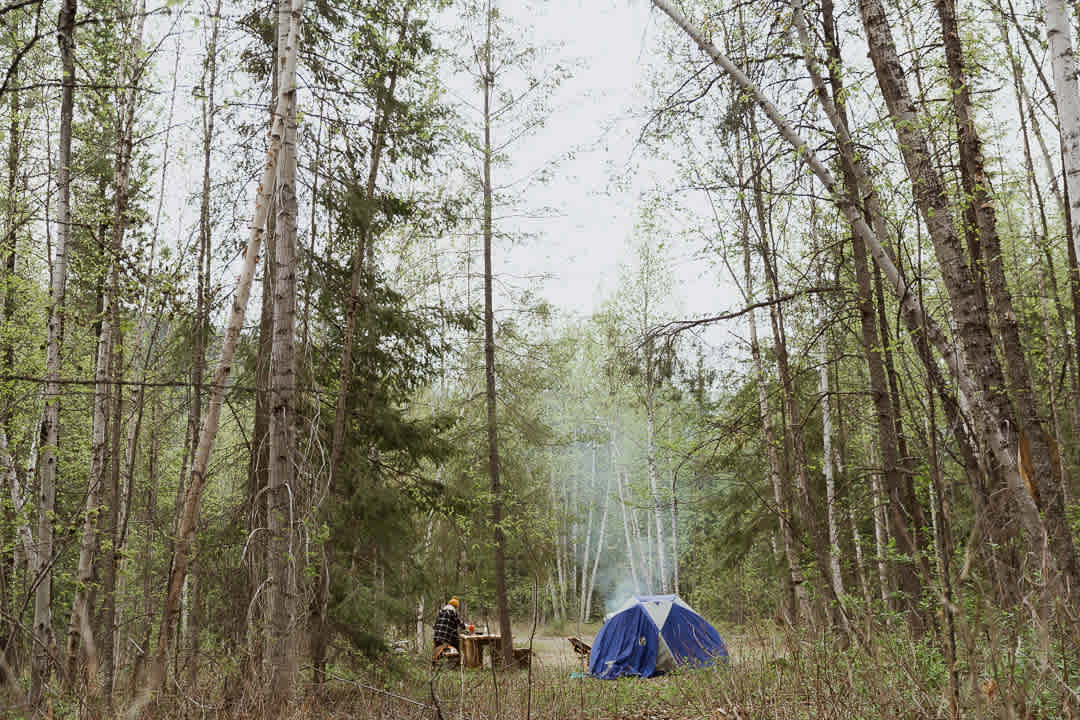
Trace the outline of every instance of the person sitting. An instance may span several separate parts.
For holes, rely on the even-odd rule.
[[[460,651],[459,630],[467,629],[458,612],[459,602],[456,597],[452,597],[444,607],[438,613],[434,626],[434,645],[438,647],[444,645],[449,645]]]

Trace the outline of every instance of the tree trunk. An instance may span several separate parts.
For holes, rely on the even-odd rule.
[[[672,466],[671,457],[673,451],[672,430],[673,418],[669,418],[668,429],[668,450],[667,457],[671,491],[671,554],[672,580],[671,589],[674,594],[679,595],[679,567],[678,520],[676,488],[676,475]]]
[[[194,540],[194,533],[211,450],[216,438],[224,392],[242,326],[264,228],[279,155],[285,133],[284,117],[278,114],[273,124],[262,178],[258,188],[254,216],[234,299],[208,401],[207,414],[200,433],[189,482],[184,497],[183,511],[179,518],[169,575],[154,670],[139,695],[143,703],[149,700],[153,691],[161,687],[164,677],[167,649],[171,642],[182,587],[187,573],[190,549]],[[292,13],[294,20],[283,56],[284,75],[290,82],[279,88],[277,107],[285,107],[285,89],[294,87],[300,24],[304,0],[293,0]]]
[[[108,495],[108,522],[104,536],[108,538],[109,550],[102,553],[101,561],[103,565],[101,588],[104,604],[100,633],[101,663],[104,670],[102,693],[107,707],[112,707],[112,691],[115,678],[115,636],[114,628],[117,615],[117,598],[121,557],[123,546],[121,519],[126,513],[127,498],[121,480],[121,451],[123,432],[122,414],[124,405],[122,389],[118,382],[123,377],[123,340],[120,331],[119,305],[113,304],[114,325],[118,330],[113,356],[111,373],[115,387],[111,413],[112,422]]]
[[[925,331],[941,354],[954,378],[958,380],[963,388],[972,388],[972,380],[963,373],[942,332],[923,309],[920,301],[909,292],[906,284],[892,260],[855,206],[840,191],[833,176],[807,144],[784,119],[774,104],[764,96],[756,85],[693,26],[687,19],[666,0],[653,0],[653,4],[661,9],[711,57],[716,64],[722,67],[743,90],[750,94],[777,128],[781,135],[799,154],[825,186],[833,200],[844,213],[855,232],[859,234],[873,251],[875,259],[888,277],[890,284],[900,301],[906,322]],[[1008,474],[1015,496],[1019,480],[1015,458],[1009,451],[1010,446],[1002,424],[993,422],[1000,409],[981,402],[974,392],[967,392],[964,397],[975,397],[974,409],[980,411],[980,430],[985,433],[1000,463],[1012,471]],[[846,134],[831,103],[824,104],[834,127],[843,140]],[[1038,527],[1037,517],[1025,512],[1022,516],[1029,527]],[[811,63],[815,84],[820,84],[820,76],[816,71],[816,64]]]
[[[936,416],[934,400],[934,391],[928,379],[926,388],[929,407],[927,426],[929,462],[932,488],[930,494],[935,543],[935,550],[940,588],[944,600],[942,608],[945,619],[944,638],[943,642],[946,662],[950,678],[950,716],[955,720],[960,718],[955,625],[956,604],[952,584],[951,558],[953,553],[952,530],[950,514],[945,498],[944,485],[938,454]]]
[[[555,490],[554,469],[551,470],[550,485],[553,495],[553,506],[562,512],[557,512],[556,546],[555,550],[556,574],[558,585],[557,601],[553,609],[557,623],[563,620],[566,603],[566,580],[563,559],[565,552],[566,540],[565,536],[567,531],[566,524],[565,504],[562,496],[555,496]]]
[[[1021,433],[1026,434],[1046,530],[1060,569],[1068,580],[1066,587],[1080,584],[1080,567],[1062,496],[1063,470],[1051,445],[1051,438],[1044,428],[1033,392],[1031,379],[1005,272],[994,206],[987,190],[985,165],[981,149],[981,142],[972,114],[972,106],[964,68],[963,51],[956,18],[955,0],[936,0],[950,77],[954,111],[957,120],[962,181],[977,224],[972,230],[978,234],[982,246],[994,311],[1001,332],[1009,394],[1015,404]],[[1075,186],[1080,179],[1080,101],[1069,36],[1060,34],[1061,27],[1053,16],[1064,6],[1054,0],[1047,0],[1047,22],[1051,45],[1065,56],[1052,52],[1062,129],[1062,141],[1066,148],[1067,178]],[[1059,84],[1059,65],[1069,64],[1071,82],[1062,77]]]
[[[416,637],[417,651],[422,654],[428,647],[425,641],[425,630],[427,625],[425,615],[425,599],[423,593],[420,593],[417,606],[416,619]],[[433,508],[428,514],[428,518],[424,541],[421,552],[421,557],[427,557],[430,550],[432,536],[435,520],[435,512]]]
[[[613,462],[613,471],[615,475],[616,487],[623,517],[623,524],[627,550],[627,555],[630,567],[632,580],[634,585],[634,593],[641,594],[641,584],[635,560],[635,556],[630,519],[628,508],[628,498],[624,498],[622,478],[617,468]],[[614,456],[615,441],[612,437],[612,451]]]
[[[654,337],[650,335],[645,339],[646,351],[646,367],[645,380],[646,384],[647,468],[656,533],[657,579],[652,591],[666,592],[667,584],[667,573],[665,553],[662,504],[658,489],[655,432],[655,394],[657,385]],[[646,311],[646,320],[651,322]]]
[[[931,356],[929,346],[931,341],[945,361],[951,375],[961,390],[960,397],[977,413],[984,439],[998,454],[999,461],[1006,466],[1012,457],[1003,451],[1008,443],[1000,425],[992,423],[993,411],[982,402],[970,378],[963,370],[941,330],[922,308],[921,296],[908,291],[908,284],[879,239],[886,237],[885,225],[868,170],[858,154],[854,154],[845,116],[825,91],[816,60],[807,52],[805,58],[820,100],[839,139],[843,169],[849,186],[860,189],[855,195],[849,194],[846,201],[832,189],[834,199],[846,213],[855,233],[854,247],[857,251],[861,240],[871,248],[878,268],[884,272],[900,302],[903,320],[927,372],[941,396],[951,423],[960,431],[963,427],[959,419],[961,408],[944,385],[937,362]],[[986,488],[981,475],[983,465],[979,463],[964,434],[959,432],[957,438],[977,507],[995,513],[995,496]],[[839,66],[840,60],[831,12],[826,12],[826,38],[832,63]],[[866,197],[864,212],[870,217],[875,229],[873,233],[859,212],[855,197]],[[827,170],[818,163],[812,163],[819,178],[830,188],[833,181]],[[809,47],[800,5],[794,15],[801,30],[804,47]],[[831,74],[834,97],[842,97],[842,89],[838,77]],[[896,384],[890,374],[894,413],[898,406]],[[1002,526],[1000,520],[987,520],[995,535]],[[787,127],[784,131],[794,145],[801,141]],[[916,518],[922,526],[920,506],[912,501]],[[891,356],[886,347],[886,367],[891,371]],[[910,495],[910,475],[903,486]],[[1012,463],[1013,478],[1017,479],[1015,462]],[[887,433],[889,427],[880,422],[881,430]],[[887,334],[887,324],[882,322],[883,333]],[[897,421],[896,434],[902,440]],[[879,293],[879,309],[884,309]],[[783,122],[774,114],[774,121]]]
[[[1078,237],[1074,229],[1074,216],[1071,198],[1077,191],[1074,183],[1069,182],[1070,172],[1074,178],[1078,168],[1075,161],[1071,162],[1066,155],[1076,156],[1075,152],[1068,151],[1066,146],[1070,141],[1074,151],[1079,137],[1074,129],[1068,143],[1064,133],[1059,133],[1059,151],[1062,167],[1063,187],[1059,188],[1055,168],[1035,114],[1035,104],[1025,83],[1017,60],[1013,57],[1005,20],[1010,20],[1018,29],[1022,43],[1038,72],[1038,76],[1057,110],[1056,97],[1042,71],[1039,57],[1034,52],[1028,37],[1017,18],[1011,1],[1008,15],[1001,8],[1003,40],[1012,60],[1014,83],[1022,106],[1026,102],[1028,118],[1040,148],[1048,174],[1051,190],[1063,215],[1066,234],[1067,259],[1073,319],[1073,346],[1065,352],[1073,368],[1072,421],[1073,428],[1080,428],[1080,269],[1077,262],[1076,242]],[[1059,110],[1059,126],[1064,122],[1066,113],[1076,118],[1076,73],[1071,46],[1071,32],[1067,20],[1051,34],[1051,54],[1056,57],[1061,53],[1061,63],[1054,62],[1055,86],[1059,71],[1064,72],[1060,89],[1072,88],[1065,114]],[[1051,11],[1060,12],[1060,3],[1048,8],[1047,22],[1061,23],[1061,16],[1051,17]],[[1067,486],[1069,478],[1067,473],[1062,472],[1063,485]],[[1021,120],[1025,115],[1021,106]]]
[[[641,530],[641,524],[638,518],[638,508],[631,504],[630,514],[642,569],[642,574],[646,593],[655,593],[651,536],[651,526],[648,521],[648,512],[646,508],[646,535],[643,541]],[[627,483],[628,497],[631,497],[629,479],[627,476]]]
[[[1076,249],[1073,243],[1067,243],[1067,263],[1073,322],[1073,348],[1066,348],[1066,352],[1073,355],[1073,366],[1077,369],[1073,391],[1073,400],[1072,404],[1074,433],[1080,433],[1080,266],[1078,262]],[[1080,461],[1074,444],[1072,463]],[[1070,214],[1069,206],[1066,202],[1066,222]],[[1067,471],[1063,476],[1063,480],[1068,482],[1069,477]]]
[[[140,687],[144,681],[147,661],[150,656],[154,597],[152,581],[152,562],[156,522],[158,475],[158,462],[160,442],[159,411],[159,400],[155,398],[151,411],[151,433],[147,473],[147,486],[144,508],[143,522],[146,533],[142,552],[142,568],[143,616],[141,638],[141,648],[137,648],[137,656],[132,668],[131,682],[129,688],[134,690]]]
[[[585,536],[585,543],[582,560],[582,567],[579,597],[579,622],[586,622],[586,607],[587,603],[591,540],[593,528],[594,509],[596,504],[594,494],[596,487],[596,444],[591,442],[591,469],[588,489],[584,496],[590,498]]]
[[[771,241],[761,181],[762,172],[755,155],[751,151],[751,181],[754,206],[758,220],[759,250],[765,270],[766,282],[766,294],[769,302],[777,366],[790,423],[790,443],[793,461],[796,467],[797,493],[800,519],[807,529],[810,542],[815,554],[816,564],[821,575],[823,600],[834,626],[847,631],[847,618],[841,606],[830,574],[828,539],[820,524],[811,491],[808,470],[808,460],[803,437],[801,412],[789,363],[782,306],[776,299],[779,295],[779,281],[769,247]],[[751,114],[751,131],[756,138],[756,126]]]
[[[247,551],[244,557],[247,567],[247,610],[244,621],[248,658],[248,672],[253,680],[262,681],[270,630],[266,617],[268,612],[256,602],[267,581],[267,546],[265,532],[268,524],[266,491],[269,486],[271,396],[271,374],[274,331],[274,317],[276,237],[276,176],[267,190],[269,206],[266,213],[265,246],[256,365],[255,403],[252,434],[252,450],[249,460],[247,483]],[[271,75],[271,100],[269,108],[269,121],[272,128],[278,118],[280,73],[275,71]],[[272,34],[272,58],[280,58],[278,34]],[[253,620],[260,617],[264,619],[256,625]],[[276,2],[269,7],[277,11]]]
[[[492,58],[492,29],[494,9],[489,2],[486,14],[486,40],[483,51],[482,81],[483,85],[483,212],[484,260],[484,317],[485,339],[484,345],[487,411],[488,467],[492,490],[492,516],[495,550],[495,590],[498,609],[503,666],[508,668],[513,666],[513,643],[506,584],[505,551],[505,537],[502,525],[503,514],[496,414],[496,380],[493,295],[492,247],[493,237],[492,217],[493,211],[493,189],[491,175],[493,155],[491,139],[491,111],[490,106],[495,80]]]
[[[104,671],[103,693],[108,706],[112,706],[112,694],[115,677],[115,627],[117,615],[117,585],[124,548],[128,496],[121,482],[122,393],[120,384],[116,384],[113,417],[109,517],[110,551],[104,559],[103,587],[105,602],[101,648]],[[119,111],[117,165],[114,177],[113,228],[113,262],[119,264],[123,249],[123,240],[128,222],[129,191],[135,127],[135,117],[139,98],[137,90],[145,65],[141,64],[143,29],[145,17],[145,0],[141,0],[126,39],[122,77],[132,86],[121,94]],[[120,338],[119,285],[114,283],[113,292],[115,297],[111,308],[113,325],[117,334],[112,374],[114,383],[122,378],[122,342]],[[137,337],[136,353],[138,354],[143,338]],[[144,324],[140,314],[139,323]],[[151,250],[151,269],[153,261]]]
[[[891,528],[905,559],[898,567],[901,588],[904,592],[908,615],[916,632],[922,632],[923,624],[918,608],[922,587],[912,561],[917,551],[914,540],[910,513],[915,505],[913,492],[906,492],[912,481],[901,468],[897,407],[887,381],[887,368],[884,345],[889,340],[885,333],[879,337],[875,319],[875,307],[865,243],[859,233],[853,233],[852,242],[863,350],[866,359],[875,414],[877,437],[882,457]],[[823,81],[817,73],[801,3],[796,3],[794,16],[807,65],[816,76],[813,84],[822,103],[835,103],[834,115],[843,132],[839,130],[841,166],[850,204],[858,206],[860,197],[865,197],[870,189],[861,187],[859,170],[856,166],[856,153],[847,131],[846,109],[843,103],[844,91],[838,71],[841,61],[832,3],[826,0],[822,9],[824,37],[829,58],[829,77],[832,93],[830,98]],[[868,208],[864,215],[883,247],[887,239],[887,231],[879,213]]]
[[[1036,177],[1028,129],[1029,125],[1038,142],[1043,160],[1046,165],[1053,195],[1060,210],[1069,219],[1068,207],[1058,185],[1056,172],[1040,128],[1034,105],[1027,90],[1019,61],[1013,51],[1004,12],[999,23],[1002,40],[1010,60],[1014,92],[1020,121],[1029,196],[1028,210],[1037,206],[1038,213],[1039,241],[1049,272],[1044,274],[1040,269],[1040,283],[1047,283],[1055,305],[1057,326],[1065,348],[1063,355],[1065,370],[1072,380],[1072,390],[1069,404],[1072,432],[1080,431],[1080,371],[1077,355],[1070,350],[1066,311],[1061,301],[1050,245],[1050,233],[1043,193]],[[1055,436],[1059,449],[1064,447],[1061,426],[1056,416],[1057,408],[1056,398],[1051,397],[1051,406],[1054,412]],[[1047,363],[1050,376],[1054,375],[1053,349],[1052,336],[1047,332]],[[1080,304],[1073,294],[1073,311],[1074,330],[1080,331]],[[1067,469],[1062,475],[1062,491],[1065,496],[1065,504],[1068,505]],[[1075,249],[1071,241],[1066,243],[1069,257],[1075,258]],[[1063,469],[1070,467],[1062,454],[1061,463]],[[1080,289],[1071,281],[1069,286],[1075,291]],[[1044,289],[1041,294],[1044,299],[1047,293]],[[1050,388],[1054,394],[1054,387],[1051,383]],[[1070,271],[1070,281],[1074,280]],[[1032,220],[1033,231],[1036,226]]]
[[[24,533],[29,533],[29,528],[18,513],[22,506],[21,491],[15,491],[19,484],[17,466],[8,446],[8,439],[11,435],[12,408],[11,397],[0,397],[0,460],[5,478],[4,486],[11,490],[13,504],[0,518],[12,526],[11,559],[9,563],[6,553],[0,554],[0,687],[13,680],[19,671],[13,657],[17,654],[16,638],[22,634],[12,615],[14,581],[19,569],[20,539]],[[19,229],[22,223],[20,215],[21,190],[18,176],[19,164],[22,152],[22,135],[20,129],[20,94],[12,91],[9,97],[10,118],[7,159],[7,200],[4,239],[0,249],[3,253],[3,266],[0,277],[4,290],[3,308],[0,323],[10,328],[15,314],[16,263]],[[3,341],[2,358],[5,374],[14,375],[15,365],[15,351],[13,339],[9,337]],[[7,538],[0,537],[0,545],[9,546]],[[17,83],[19,74],[14,70],[12,80]],[[6,490],[0,486],[0,498]]]
[[[955,226],[942,180],[928,160],[927,144],[918,122],[883,8],[878,0],[860,0],[859,6],[870,45],[879,85],[888,104],[923,221],[929,231],[948,294],[957,332],[964,369],[976,386],[977,400],[987,411],[986,425],[994,424],[1000,436],[993,445],[1002,465],[1015,467],[1015,441],[1009,434],[1009,426],[1013,413],[1003,392],[1005,381],[995,355],[994,339],[988,324],[988,309],[981,304],[976,289],[977,285],[955,232]],[[1010,474],[1013,495],[1029,533],[1029,542],[1037,542],[1043,531],[1037,508],[1017,474]],[[1058,548],[1059,561],[1073,566],[1076,552]]]
[[[1066,180],[1066,191],[1069,196],[1072,236],[1074,243],[1080,243],[1080,85],[1077,80],[1077,71],[1072,43],[1070,19],[1064,0],[1046,0],[1045,7],[1047,37],[1049,46],[1055,96],[1059,118],[1061,146],[1063,151]],[[1080,256],[1080,246],[1076,252]]]
[[[1052,437],[1055,454],[1054,461],[1061,467],[1060,490],[1065,507],[1071,503],[1070,493],[1065,473],[1067,466],[1062,450],[1064,437],[1059,414],[1059,400],[1057,390],[1055,351],[1054,334],[1047,300],[1048,292],[1048,268],[1044,263],[1038,261],[1038,285],[1040,314],[1043,326],[1046,373],[1046,385],[1048,393]],[[1033,238],[1037,244],[1043,244],[1043,238]],[[1068,341],[1068,337],[1065,333],[1063,337]],[[1049,271],[1053,271],[1052,264]]]
[[[742,224],[741,230],[744,240],[744,284],[745,301],[751,308],[747,315],[751,354],[754,363],[758,402],[758,414],[766,442],[766,452],[777,520],[783,544],[783,557],[787,567],[785,580],[787,599],[788,619],[794,627],[801,619],[814,620],[796,543],[790,500],[790,482],[784,474],[778,454],[779,445],[768,399],[767,377],[764,368],[757,331],[756,312],[753,308],[755,294],[751,258],[751,247],[749,222],[750,212],[744,201],[740,199]],[[742,134],[736,134],[737,171],[740,188],[744,186],[742,146],[740,140]]]
[[[610,501],[611,475],[609,474],[605,487],[604,498],[604,503],[592,568],[585,594],[585,608],[581,619],[587,623],[591,617],[592,607],[592,599],[598,567],[604,543],[607,519]]]
[[[889,541],[886,517],[886,500],[877,471],[872,471],[870,475],[872,496],[872,502],[875,537],[876,560],[878,570],[879,592],[884,608],[889,609],[892,590],[886,559]]]
[[[646,544],[647,552],[644,554],[647,559],[648,574],[650,579],[649,584],[649,589],[650,593],[660,592],[662,587],[662,577],[656,574],[654,568],[654,564],[656,556],[654,551],[653,532],[654,525],[650,521],[650,509],[655,511],[655,504],[653,503],[651,508],[643,509],[645,515],[646,537]],[[650,500],[653,498],[650,492]]]
[[[256,383],[251,452],[247,481],[247,552],[245,558],[247,566],[247,601],[250,608],[254,608],[266,574],[266,556],[265,531],[267,525],[265,492],[269,484],[270,444],[270,376],[274,329],[274,272],[272,260],[275,256],[276,213],[274,198],[271,194],[266,224],[266,245],[263,272],[262,293],[256,363]],[[261,675],[264,660],[266,624],[261,623],[252,628],[250,620],[259,614],[245,613],[246,631],[251,672],[256,676]]]
[[[565,560],[567,579],[567,592],[571,595],[570,602],[574,600],[572,594],[577,588],[578,566],[577,562],[578,556],[579,523],[580,509],[574,493],[574,485],[571,481],[572,472],[568,472],[565,482],[566,507],[570,518],[568,525],[567,552]]]
[[[836,595],[842,598],[845,593],[840,565],[839,531],[836,516],[836,493],[832,441],[833,430],[832,421],[826,341],[826,334],[823,330],[819,340],[819,391],[822,397],[823,445],[823,468],[826,484],[827,519],[829,540],[829,563]]]
[[[76,583],[67,634],[65,676],[70,689],[77,690],[82,685],[77,672],[81,642],[88,658],[89,692],[91,698],[97,694],[96,672],[98,664],[97,652],[90,624],[88,600],[93,573],[93,558],[98,545],[97,529],[101,498],[106,473],[107,431],[109,416],[108,408],[112,387],[110,374],[113,364],[115,316],[113,305],[119,301],[116,295],[119,288],[118,266],[121,249],[112,243],[106,252],[111,255],[108,288],[104,296],[97,352],[92,427],[91,458],[83,516],[79,558],[76,573]]]
[[[100,337],[98,346],[92,432],[91,459],[75,594],[69,623],[66,660],[68,681],[74,689],[80,686],[76,676],[80,639],[84,642],[90,665],[90,693],[95,696],[97,689],[95,674],[97,663],[96,652],[88,615],[88,591],[93,571],[92,562],[98,543],[97,534],[98,506],[105,479],[106,439],[108,419],[108,406],[112,399],[112,392],[120,393],[120,385],[114,382],[122,372],[116,355],[119,338],[120,266],[127,220],[136,102],[135,87],[122,93],[120,102],[116,167],[113,180],[114,188],[110,243],[105,255],[109,258],[109,279],[102,310]],[[115,550],[112,558],[106,560],[106,594],[115,593]],[[117,486],[112,494],[109,532],[115,531],[119,497],[118,478],[114,476]],[[133,62],[129,62],[126,50],[120,76],[126,79],[130,71],[133,86],[137,84],[139,74]],[[141,48],[142,19],[146,14],[138,14],[135,31],[130,42]],[[106,618],[110,625],[112,620],[107,609]],[[120,405],[118,398],[114,404],[118,411]]]
[[[295,555],[292,539],[298,485],[296,481],[295,398],[296,375],[295,358],[297,217],[296,182],[296,75],[289,76],[287,65],[278,59],[280,101],[277,107],[285,123],[275,186],[277,218],[275,243],[274,338],[272,351],[269,485],[267,495],[268,565],[271,581],[268,589],[270,610],[269,680],[274,694],[286,696],[291,692],[296,668],[296,661],[292,630],[297,580],[294,569],[300,561]],[[278,0],[278,48],[288,48],[292,24],[299,21],[291,13],[291,0]]]
[[[32,533],[27,516],[23,511],[29,500],[29,491],[24,491],[19,478],[19,471],[8,444],[7,432],[0,426],[0,466],[3,472],[3,482],[10,494],[10,516],[13,521],[12,536],[12,561],[10,565],[12,582],[20,567],[24,567],[24,572],[28,575],[38,564],[37,556]],[[15,678],[5,675],[9,670],[17,677],[19,663],[16,659],[20,645],[22,631],[11,612],[14,589],[9,589],[5,599],[9,606],[4,610],[9,614],[1,618],[9,627],[0,637],[0,664],[9,663],[6,667],[0,667],[0,686]],[[32,473],[36,464],[36,455],[39,441],[36,435],[32,441],[27,469],[27,477]],[[4,487],[0,487],[0,494],[4,493]]]
[[[852,543],[855,551],[856,567],[856,573],[865,603],[868,611],[872,606],[873,596],[872,596],[866,574],[864,555],[861,537],[856,520],[855,513],[854,504],[850,503],[848,507],[848,516],[850,524],[852,536]]]
[[[39,465],[37,563],[33,570],[37,584],[35,592],[31,684],[27,704],[38,714],[51,667],[50,649],[53,644],[51,603],[53,548],[53,516],[55,508],[57,470],[57,447],[59,435],[61,348],[68,267],[67,257],[71,236],[71,156],[75,74],[75,18],[78,0],[63,0],[57,26],[62,69],[62,88],[57,175],[57,201],[58,229],[54,260],[52,264],[46,359],[46,374],[45,403],[41,424],[41,456]]]

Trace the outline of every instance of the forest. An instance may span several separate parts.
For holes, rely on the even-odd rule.
[[[682,720],[693,718],[1080,718],[1080,75],[1073,44],[1080,6],[1045,0],[3,0],[0,26],[0,718],[352,718]],[[629,598],[674,594],[717,628],[727,647],[722,662],[646,678],[599,679],[581,657]],[[453,596],[465,622],[496,642],[485,669],[433,658],[433,623]]]

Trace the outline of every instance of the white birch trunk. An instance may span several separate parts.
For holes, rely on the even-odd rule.
[[[30,488],[22,489],[18,473],[16,472],[9,477],[11,483],[12,505],[13,511],[19,519],[16,534],[20,541],[15,548],[15,557],[16,565],[23,563],[29,572],[39,563],[38,549],[34,541],[29,512],[23,515],[23,511],[31,496]],[[32,438],[26,466],[25,477],[31,478],[37,466],[40,446],[40,435],[35,433]],[[41,410],[35,414],[40,417]]]
[[[582,560],[579,596],[579,621],[584,622],[586,618],[586,611],[589,573],[591,540],[593,528],[594,509],[596,504],[593,498],[596,484],[596,450],[595,443],[591,443],[591,467],[589,485],[587,491],[584,496],[587,500],[588,508],[588,517],[585,536],[585,543]]]
[[[812,619],[812,610],[790,519],[788,503],[784,491],[784,481],[778,453],[778,442],[768,399],[768,380],[761,355],[754,305],[754,276],[752,272],[749,221],[749,209],[744,207],[742,213],[743,223],[741,228],[744,239],[744,281],[746,302],[751,308],[747,314],[748,329],[757,389],[759,418],[765,435],[766,451],[779,531],[782,539],[784,557],[793,594],[795,623],[801,618]],[[743,181],[743,166],[742,147],[736,136],[736,151],[739,156],[737,171],[741,185]]]
[[[33,568],[37,561],[31,528],[27,522],[23,520],[23,510],[29,498],[25,495],[20,482],[15,461],[10,452],[6,431],[0,427],[0,463],[3,467],[4,475],[12,504],[12,512],[16,520],[15,534],[18,539],[16,550],[21,548],[29,567]],[[31,471],[34,465],[30,465]]]
[[[880,480],[876,472],[870,472],[873,497],[873,516],[875,532],[875,544],[880,596],[886,608],[888,607],[890,589],[888,571],[886,560],[886,550],[888,543],[885,515],[885,501],[881,487]]]
[[[654,389],[650,371],[650,378],[647,401],[647,453],[648,475],[656,533],[655,542],[657,565],[657,575],[655,585],[651,584],[650,590],[656,592],[665,592],[667,587],[667,575],[663,521],[663,509],[658,489],[658,485],[655,440],[655,406]],[[650,545],[652,544],[650,528]]]
[[[1080,257],[1080,87],[1077,80],[1077,68],[1071,34],[1070,14],[1064,0],[1046,0],[1046,29],[1050,52],[1054,88],[1059,120],[1061,144],[1064,156],[1066,184],[1071,210],[1072,230],[1074,243]]]
[[[610,502],[611,478],[610,473],[605,486],[604,503],[592,567],[587,588],[585,594],[585,609],[583,615],[583,621],[588,621],[591,615],[592,599],[597,571],[604,543],[606,528],[606,524]]]
[[[557,620],[563,620],[566,600],[566,581],[563,557],[565,553],[566,543],[565,503],[560,502],[561,498],[554,496],[555,483],[553,470],[550,484],[552,489],[554,506],[559,509],[558,517],[559,523],[556,532],[556,571],[558,586],[558,601],[555,606],[554,612]]]
[[[835,591],[838,597],[844,597],[844,588],[839,559],[840,550],[839,543],[839,532],[836,517],[836,498],[832,440],[833,433],[827,358],[826,335],[823,330],[819,340],[819,391],[822,397],[823,441],[823,468],[826,482],[827,502],[827,518],[830,547],[829,552],[829,560]]]
[[[810,602],[790,520],[788,514],[788,504],[784,496],[779,459],[777,452],[775,434],[771,413],[768,403],[767,382],[759,349],[756,325],[756,312],[751,310],[748,315],[752,351],[757,379],[759,416],[765,430],[771,482],[789,575],[793,588],[798,616],[807,619],[812,617]]]
[[[427,647],[425,639],[425,632],[426,628],[425,617],[425,599],[423,593],[421,593],[418,600],[416,618],[416,643],[418,653],[423,653]],[[428,516],[428,521],[423,545],[422,556],[426,557],[430,549],[431,541],[434,525],[434,510],[430,510]]]
[[[635,551],[632,537],[631,518],[627,505],[627,501],[624,497],[622,479],[617,469],[614,470],[620,504],[622,510],[623,522],[627,551],[627,555],[630,566],[631,574],[634,586],[634,590],[636,594],[641,594],[641,585],[635,559]]]
[[[638,517],[638,508],[631,504],[630,512],[642,573],[642,577],[645,587],[645,593],[653,593],[653,563],[651,539],[648,535],[651,531],[651,525],[649,521],[648,513],[646,509],[646,537],[642,539],[641,524]],[[629,478],[626,478],[628,499],[632,499]]]
[[[566,587],[565,571],[563,561],[563,555],[565,551],[565,544],[564,529],[560,529],[557,541],[556,556],[556,567],[559,601],[555,612],[557,619],[562,619],[565,605]]]
[[[667,453],[671,492],[671,554],[672,580],[671,589],[674,594],[679,595],[679,563],[677,502],[676,491],[676,477],[671,456],[673,451],[672,432],[673,419],[669,419],[668,428],[668,449]]]
[[[92,563],[96,546],[96,533],[101,491],[104,482],[107,418],[107,408],[109,400],[109,372],[111,364],[113,329],[111,304],[116,301],[114,278],[105,296],[97,354],[92,426],[91,459],[83,515],[82,530],[74,596],[68,625],[65,667],[65,676],[72,688],[78,687],[76,676],[81,640],[85,643],[88,656],[96,662],[92,637],[82,637],[84,625],[89,627],[86,621],[89,586],[92,579]],[[97,667],[91,667],[91,676]]]
[[[569,524],[567,541],[566,568],[566,580],[568,597],[567,606],[567,614],[569,614],[569,605],[573,603],[574,599],[571,594],[577,589],[578,567],[577,563],[578,551],[578,542],[579,524],[577,520],[579,509],[577,505],[577,499],[573,492],[573,484],[567,479],[566,506],[571,515],[572,520]]]
[[[179,629],[177,635],[177,646],[175,656],[175,662],[177,666],[182,665],[182,653],[180,647],[184,639],[188,637],[190,630],[191,604],[191,587],[195,573],[191,573],[185,577],[181,593],[180,610]],[[176,674],[179,675],[180,667],[176,667]]]
[[[562,618],[559,607],[557,588],[554,580],[549,569],[548,574],[548,585],[550,594],[550,598],[552,606],[552,613],[556,624],[561,624]]]
[[[872,594],[866,576],[864,555],[861,536],[858,529],[853,505],[849,503],[848,514],[852,535],[853,544],[856,558],[856,572],[867,608],[872,607]]]
[[[67,677],[73,688],[79,685],[75,680],[81,638],[90,661],[89,682],[91,696],[96,694],[96,651],[88,617],[88,590],[93,571],[92,564],[97,545],[97,518],[106,470],[105,463],[108,410],[113,392],[120,393],[119,386],[110,383],[121,375],[115,352],[118,330],[115,325],[118,318],[117,305],[120,301],[119,263],[122,256],[127,214],[135,111],[137,95],[133,88],[123,92],[120,107],[112,215],[113,219],[109,248],[109,279],[104,296],[97,361],[92,429],[91,460],[75,591],[68,630],[67,653]],[[139,53],[131,47],[141,49],[144,12],[136,21],[120,74],[122,79],[137,78],[131,58]],[[120,496],[111,500],[120,504]]]

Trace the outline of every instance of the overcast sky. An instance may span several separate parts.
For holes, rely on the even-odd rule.
[[[616,291],[620,266],[633,258],[634,227],[640,216],[640,193],[673,184],[673,170],[667,162],[648,158],[634,146],[651,101],[646,86],[656,46],[657,24],[664,19],[652,11],[648,0],[520,0],[500,5],[519,25],[532,27],[530,40],[572,67],[572,75],[558,87],[546,125],[512,153],[516,173],[573,152],[573,157],[560,162],[551,182],[529,190],[528,205],[552,207],[556,212],[530,224],[536,238],[515,248],[506,260],[506,270],[513,275],[544,273],[550,277],[543,284],[543,294],[560,309],[582,315],[590,314]],[[671,227],[667,243],[678,297],[673,304],[689,315],[710,314],[730,306],[736,297],[709,264],[696,256],[700,249],[676,239],[681,227]]]

